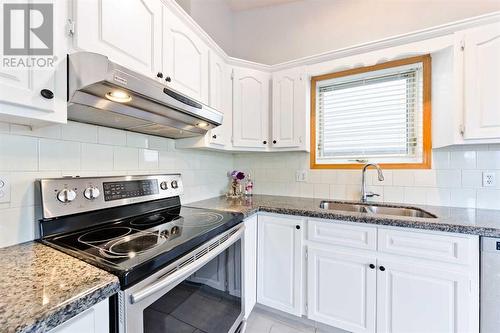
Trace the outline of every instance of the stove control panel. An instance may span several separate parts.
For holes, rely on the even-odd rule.
[[[40,192],[40,198],[44,218],[51,218],[124,205],[178,196],[183,193],[181,174],[166,174],[164,175],[127,176],[90,178],[72,177],[44,179],[38,181]]]

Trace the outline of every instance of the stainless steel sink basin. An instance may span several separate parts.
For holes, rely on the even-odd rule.
[[[334,210],[350,212],[356,212],[372,214],[378,214],[400,216],[410,217],[431,218],[436,218],[438,217],[421,209],[415,208],[404,208],[383,206],[377,205],[372,205],[343,203],[332,201],[321,201],[320,208],[330,210]]]

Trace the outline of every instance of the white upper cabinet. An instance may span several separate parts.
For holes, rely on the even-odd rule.
[[[11,69],[4,67],[0,68],[0,121],[37,126],[43,126],[52,123],[65,123],[67,119],[66,102],[66,68],[67,40],[64,27],[67,19],[65,2],[55,2],[53,7],[54,11],[54,30],[53,55],[42,56],[46,59],[55,60],[53,66],[31,67],[23,68],[18,66]],[[13,15],[12,24],[16,24],[16,20],[20,16]],[[23,26],[23,22],[18,22],[19,26]],[[3,55],[3,43],[0,51]]]
[[[209,136],[210,144],[223,146],[226,145],[228,137],[230,136],[231,126],[231,121],[230,112],[226,112],[230,107],[228,104],[228,98],[231,94],[230,80],[230,76],[225,63],[222,58],[218,56],[215,52],[211,51],[209,57],[210,61],[209,74],[210,83],[209,88],[209,104],[211,107],[224,114],[223,124],[211,130]]]
[[[269,82],[271,77],[269,73],[238,67],[233,68],[233,146],[238,147],[259,148],[266,149],[269,145]]]
[[[308,115],[309,115],[307,104],[306,78],[301,68],[294,68],[294,69],[273,73],[272,79],[273,83],[272,95],[272,147],[277,148],[288,148],[305,146],[306,142],[306,128],[309,123]]]
[[[496,23],[465,31],[464,44],[464,72],[465,122],[465,130],[464,135],[465,139],[500,139],[500,45],[500,23]]]
[[[302,312],[302,266],[303,222],[301,219],[279,216],[258,215],[258,219],[257,252],[257,302],[294,315],[300,316]]]
[[[160,0],[112,0],[98,1],[74,0],[73,16],[75,27],[74,43],[73,47],[77,50],[84,50],[99,53],[107,56],[113,61],[150,77],[156,78],[158,73],[162,71],[161,55],[162,31],[162,5]]]
[[[196,33],[187,26],[173,13],[166,6],[163,9],[164,16],[163,33],[163,54],[162,58],[163,66],[163,72],[167,85],[178,91],[183,93],[208,105],[209,63],[208,46],[200,39]]]

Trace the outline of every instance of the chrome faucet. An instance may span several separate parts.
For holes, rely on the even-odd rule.
[[[361,201],[363,202],[367,202],[367,198],[370,198],[375,196],[379,196],[380,195],[372,192],[367,192],[366,189],[366,169],[371,166],[375,167],[377,171],[378,175],[378,179],[379,181],[383,181],[384,180],[384,176],[383,175],[382,170],[378,164],[370,163],[366,163],[368,164],[365,164],[362,170],[362,182],[361,197]]]

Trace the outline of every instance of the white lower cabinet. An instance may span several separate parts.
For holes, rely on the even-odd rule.
[[[474,298],[471,291],[471,285],[470,274],[464,271],[453,269],[444,265],[434,265],[434,267],[429,263],[420,263],[408,258],[399,258],[391,260],[380,260],[377,275],[377,332],[433,333],[450,332],[477,332],[470,323],[470,314],[478,304],[474,302]],[[384,271],[379,270],[383,267]]]
[[[302,314],[303,303],[302,302],[302,294],[303,230],[304,220],[290,217],[263,215],[259,215],[258,220],[257,293],[257,302],[264,305],[298,316]]]
[[[353,223],[334,220],[308,219],[283,215],[258,214],[257,302],[275,309],[301,316],[303,307],[309,319],[351,332],[404,333],[475,333],[479,331],[479,236]],[[302,232],[307,225],[307,238]]]
[[[308,318],[353,332],[375,332],[376,297],[376,257],[351,253],[349,251],[325,250],[309,247],[308,251],[307,270]]]
[[[244,221],[245,227],[243,242],[243,285],[244,295],[243,299],[244,311],[244,318],[247,320],[256,303],[257,285],[257,214]]]
[[[85,333],[109,333],[109,309],[108,298],[72,318],[60,325],[50,331],[50,333],[74,333],[78,332]]]

